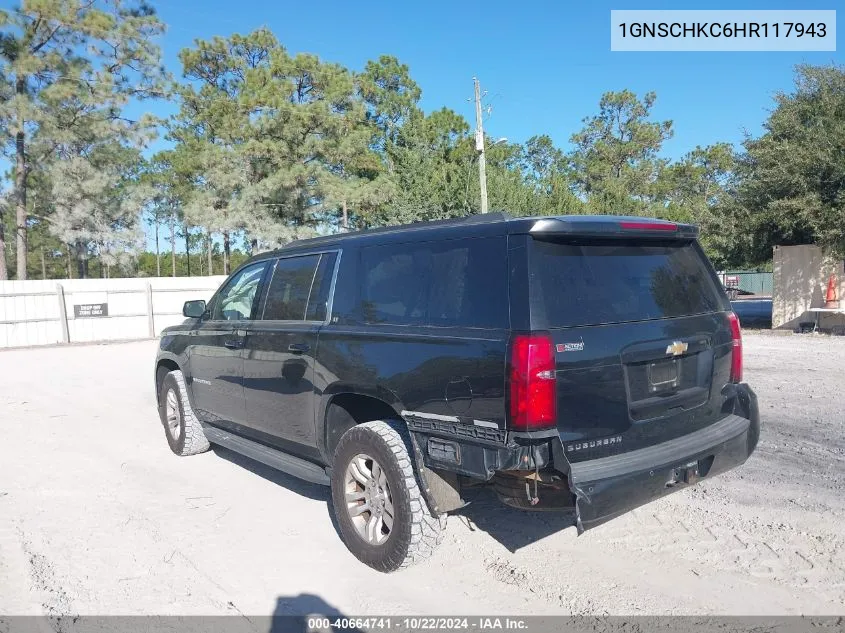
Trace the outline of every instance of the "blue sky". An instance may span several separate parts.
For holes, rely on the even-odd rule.
[[[809,53],[762,52],[744,53],[610,53],[610,9],[836,9],[836,1],[808,5],[802,0],[778,0],[734,2],[635,1],[550,2],[452,1],[359,3],[254,0],[237,3],[230,0],[161,0],[155,3],[169,30],[161,43],[167,66],[181,74],[177,53],[195,40],[268,26],[291,52],[311,52],[359,71],[369,59],[391,53],[407,64],[423,92],[421,105],[427,112],[446,105],[473,121],[472,76],[478,76],[494,110],[485,124],[489,135],[522,142],[534,134],[547,133],[563,148],[584,117],[595,112],[602,92],[628,88],[638,93],[657,92],[654,118],[674,120],[675,136],[665,144],[665,155],[675,159],[696,146],[722,141],[740,143],[745,132],[758,135],[777,90],[791,90],[795,63],[843,63],[843,52]],[[174,110],[161,103],[151,108],[162,115]]]
[[[570,136],[581,127],[583,118],[597,112],[601,93],[628,88],[641,95],[651,90],[658,93],[653,118],[674,121],[674,137],[665,143],[663,155],[675,159],[697,146],[726,141],[739,145],[746,133],[759,134],[777,91],[791,91],[795,64],[845,63],[841,43],[833,53],[748,52],[744,53],[631,53],[610,51],[610,10],[618,9],[837,9],[836,0],[808,4],[803,0],[745,0],[741,5],[728,1],[595,0],[581,4],[569,1],[433,0],[426,2],[361,2],[282,0],[150,0],[169,28],[161,43],[165,64],[177,77],[182,75],[177,53],[198,39],[248,32],[263,25],[270,28],[291,53],[309,52],[357,71],[384,53],[394,55],[410,66],[411,73],[422,89],[421,107],[428,112],[446,106],[474,121],[472,76],[478,76],[494,110],[484,125],[489,135],[521,142],[536,134],[548,134],[566,150]],[[177,111],[174,104],[148,102],[132,109],[135,116],[145,109],[164,117]],[[168,146],[160,138],[149,151]],[[0,0],[0,8],[14,5],[10,0]]]

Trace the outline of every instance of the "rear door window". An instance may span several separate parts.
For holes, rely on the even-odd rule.
[[[366,323],[431,326],[455,326],[485,328],[507,328],[506,246],[503,236],[439,242],[394,244],[364,248],[361,252],[360,318]]]
[[[539,327],[567,327],[657,319],[699,314],[729,309],[715,282],[708,262],[696,243],[679,241],[639,242],[604,240],[562,242],[531,240],[530,263],[530,289],[532,305],[532,320]]]
[[[309,300],[306,313],[306,320],[317,321],[325,321],[327,314],[328,304],[332,281],[334,274],[337,253],[323,253],[320,257],[310,294]]]
[[[308,321],[322,321],[326,318],[329,295],[337,256],[336,252],[283,258],[276,262],[272,271],[262,316],[263,320]]]
[[[320,258],[320,254],[279,259],[276,263],[272,272],[272,276],[268,289],[263,315],[263,320],[303,321],[306,317],[306,308]]]

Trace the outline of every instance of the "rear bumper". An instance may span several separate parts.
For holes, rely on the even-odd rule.
[[[499,471],[530,471],[552,469],[563,475],[568,473],[569,487],[573,498],[566,507],[571,508],[574,501],[579,533],[608,521],[624,513],[689,485],[679,480],[679,470],[694,464],[700,478],[708,478],[742,464],[755,449],[760,434],[760,423],[756,395],[745,383],[726,387],[732,390],[733,411],[717,422],[703,429],[663,443],[614,456],[569,464],[565,456],[561,439],[556,429],[531,433],[501,433],[501,437],[478,437],[467,433],[478,429],[456,424],[434,424],[406,414],[418,466],[488,482]],[[431,508],[441,507],[445,504],[430,497],[427,485],[423,493]]]
[[[709,426],[691,434],[653,446],[615,456],[575,463],[570,466],[570,487],[576,498],[576,520],[579,533],[603,523],[644,504],[686,487],[682,474],[691,467],[704,479],[724,472],[745,462],[756,446],[760,430],[760,422],[755,393],[745,384],[737,386],[738,406],[736,412]]]

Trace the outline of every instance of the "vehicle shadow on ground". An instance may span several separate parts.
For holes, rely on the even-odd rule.
[[[570,529],[573,538],[576,534],[574,511],[528,511],[512,508],[500,502],[493,491],[487,487],[475,487],[465,491],[464,498],[469,501],[468,505],[450,515],[449,530],[467,529],[471,531],[479,530],[486,533],[512,553],[555,533]]]
[[[471,531],[481,530],[513,553],[550,535],[569,528],[575,533],[573,513],[564,511],[525,511],[512,508],[501,503],[490,487],[481,486],[469,488],[463,496],[470,504],[450,514],[448,523],[450,530],[467,529]],[[334,529],[340,538],[339,527],[332,507],[330,487],[304,481],[225,448],[213,444],[212,449],[216,455],[273,483],[309,499],[324,502]]]
[[[331,502],[330,487],[304,481],[298,478],[263,464],[229,449],[216,445],[212,445],[212,451],[218,456],[240,467],[244,468],[268,481],[285,488],[303,497],[317,501],[325,502],[330,519],[336,532],[340,536],[339,527],[335,518]]]
[[[268,633],[304,633],[312,631],[341,631],[355,633],[361,633],[359,628],[334,627],[330,623],[337,618],[342,619],[348,617],[326,602],[321,597],[311,594],[301,594],[293,597],[279,596],[271,619]],[[329,622],[329,627],[322,626],[327,618]]]

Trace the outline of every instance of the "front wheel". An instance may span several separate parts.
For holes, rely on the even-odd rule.
[[[406,431],[399,422],[374,421],[361,424],[347,431],[341,438],[335,452],[331,484],[333,505],[343,541],[351,552],[362,562],[382,572],[390,572],[428,558],[442,540],[446,516],[434,517],[422,496],[409,452],[409,439]]]
[[[159,412],[169,446],[175,454],[183,456],[198,454],[208,450],[210,445],[203,431],[201,424],[193,411],[188,397],[183,372],[176,370],[168,373],[162,382],[159,398]]]

